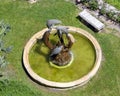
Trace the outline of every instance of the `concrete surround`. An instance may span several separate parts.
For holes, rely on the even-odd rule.
[[[90,72],[84,76],[77,80],[65,83],[57,82],[50,81],[43,78],[36,74],[32,69],[29,63],[29,52],[30,50],[36,42],[38,38],[39,39],[42,38],[43,34],[49,29],[46,28],[38,32],[34,35],[31,38],[27,43],[25,47],[24,46],[23,57],[23,64],[25,69],[31,78],[38,83],[52,88],[62,89],[66,89],[73,88],[77,86],[81,86],[87,83],[97,72],[100,66],[102,58],[102,51],[99,44],[95,38],[89,33],[82,29],[70,26],[67,26],[71,32],[79,33],[89,39],[92,43],[95,49],[96,53],[96,60],[94,66]]]

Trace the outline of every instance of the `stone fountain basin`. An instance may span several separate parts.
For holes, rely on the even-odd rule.
[[[99,44],[95,38],[89,33],[82,29],[70,26],[66,26],[69,27],[69,31],[73,32],[78,33],[84,36],[93,44],[95,51],[96,59],[95,57],[95,62],[93,67],[87,74],[76,80],[68,82],[56,82],[48,80],[40,76],[36,73],[33,70],[30,65],[29,57],[29,53],[34,44],[36,43],[38,38],[42,38],[43,34],[49,29],[46,28],[40,31],[34,35],[32,37],[27,43],[25,47],[24,46],[23,57],[23,64],[25,68],[26,71],[33,80],[40,84],[54,88],[63,89],[73,88],[77,86],[81,86],[87,83],[97,72],[100,66],[102,57],[102,52]]]

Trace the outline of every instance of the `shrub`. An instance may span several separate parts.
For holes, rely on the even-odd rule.
[[[98,2],[95,0],[91,0],[87,3],[89,4],[89,8],[92,10],[97,10],[98,8]]]
[[[106,13],[107,17],[112,20],[114,20],[114,17],[115,13],[110,11]]]
[[[120,23],[120,13],[119,13],[116,19],[116,22],[119,23]]]
[[[85,3],[87,3],[91,0],[81,0],[80,2],[84,4]]]
[[[101,15],[105,15],[106,13],[106,11],[104,7],[102,7],[99,11],[100,16]]]

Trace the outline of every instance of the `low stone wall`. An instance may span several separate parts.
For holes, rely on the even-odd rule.
[[[40,31],[33,36],[32,37],[27,43],[25,47],[24,46],[23,59],[23,64],[25,68],[25,69],[31,78],[35,81],[40,84],[54,88],[62,89],[66,89],[73,88],[77,86],[81,86],[87,83],[97,72],[100,66],[102,57],[102,52],[100,46],[94,37],[89,33],[84,30],[82,30],[82,29],[70,26],[66,26],[69,28],[69,31],[73,32],[77,33],[76,32],[84,36],[90,40],[94,46],[96,53],[96,60],[94,66],[90,72],[88,74],[77,80],[70,82],[63,83],[50,81],[43,78],[36,74],[32,69],[29,63],[29,52],[30,50],[37,41],[37,39],[38,39],[42,38],[43,34],[49,29],[46,28]]]

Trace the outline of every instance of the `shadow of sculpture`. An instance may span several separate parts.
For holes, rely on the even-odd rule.
[[[34,52],[40,55],[44,56],[44,57],[48,63],[49,60],[49,52],[47,53],[41,49],[44,47],[45,47],[42,39],[37,39],[37,45],[35,47]]]

